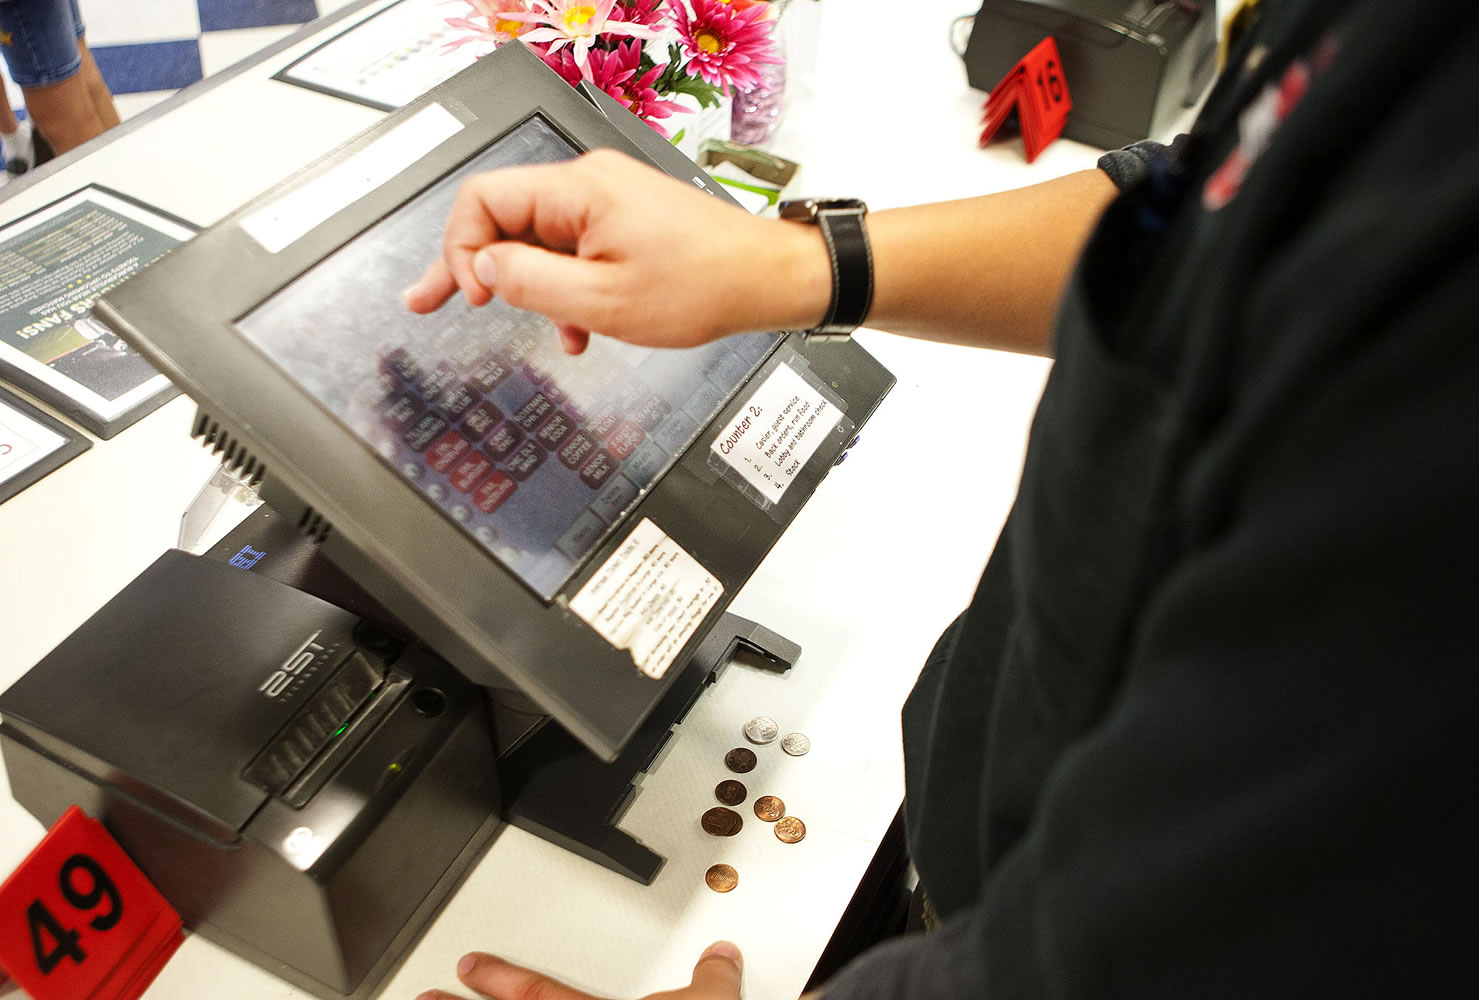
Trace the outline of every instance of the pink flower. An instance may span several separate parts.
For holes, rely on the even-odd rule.
[[[465,0],[472,9],[468,17],[446,19],[447,25],[469,32],[466,36],[446,44],[445,49],[451,50],[473,41],[489,41],[495,46],[518,37],[529,30],[530,26],[522,21],[509,19],[507,13],[527,13],[527,3],[523,0]]]
[[[620,0],[612,10],[612,19],[656,27],[663,17],[662,8],[666,0]]]
[[[548,52],[552,54],[567,46],[572,47],[575,64],[580,68],[583,79],[590,79],[589,53],[597,37],[619,35],[643,39],[655,37],[656,29],[643,24],[615,19],[610,16],[616,0],[530,0],[531,6],[527,13],[511,13],[506,15],[510,20],[523,21],[537,26],[520,37],[527,43],[549,44]]]
[[[727,96],[731,86],[748,92],[761,81],[756,68],[762,64],[779,62],[771,37],[771,24],[766,18],[769,4],[753,4],[745,8],[724,0],[691,0],[692,14],[683,3],[674,5],[671,17],[679,32],[681,49],[688,58],[687,72],[720,87]]]
[[[683,105],[661,99],[653,85],[664,69],[655,65],[639,78],[636,77],[642,54],[641,44],[634,40],[618,45],[609,51],[593,50],[590,54],[590,66],[593,83],[645,121],[660,134],[668,138],[668,131],[652,119],[669,117],[675,112],[688,111]]]

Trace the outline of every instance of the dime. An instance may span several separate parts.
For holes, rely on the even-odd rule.
[[[785,815],[785,805],[778,797],[767,795],[759,798],[755,801],[754,808],[755,815],[764,822],[770,823],[775,822]]]
[[[726,893],[732,890],[737,886],[738,876],[736,869],[726,864],[717,864],[710,867],[707,871],[705,877],[706,884],[715,892]]]
[[[731,779],[720,782],[715,789],[715,797],[726,806],[733,806],[744,802],[747,796],[747,790],[744,784],[736,780]]]
[[[800,733],[791,733],[784,737],[781,744],[784,752],[792,756],[801,756],[807,754],[811,748],[811,742],[808,737]]]
[[[779,733],[779,727],[775,720],[762,716],[757,716],[746,723],[743,730],[745,738],[752,743],[759,745],[766,745],[774,741]]]
[[[784,816],[776,822],[774,829],[776,837],[785,843],[792,844],[799,842],[806,836],[805,823],[793,816]]]
[[[754,752],[746,748],[740,747],[732,750],[725,756],[725,763],[728,769],[736,773],[747,773],[753,770],[757,763],[757,758]]]
[[[715,807],[706,811],[701,818],[701,825],[705,832],[715,836],[729,837],[738,833],[743,823],[742,817],[736,812],[730,809],[722,807]]]

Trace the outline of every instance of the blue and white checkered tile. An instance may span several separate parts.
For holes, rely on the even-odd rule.
[[[301,25],[355,0],[109,0],[79,0],[87,39],[122,118],[127,119],[194,82],[251,55],[297,29]],[[6,80],[13,105],[20,108],[24,97]]]

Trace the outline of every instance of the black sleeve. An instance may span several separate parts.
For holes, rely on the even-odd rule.
[[[1169,146],[1155,141],[1144,140],[1119,149],[1106,152],[1097,161],[1097,167],[1106,173],[1119,190],[1123,191],[1139,183],[1148,175],[1152,163],[1159,160],[1180,158],[1188,137],[1181,134]]]

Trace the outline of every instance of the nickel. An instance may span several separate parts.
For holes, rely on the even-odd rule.
[[[775,720],[764,716],[757,716],[746,723],[743,730],[746,739],[757,745],[768,745],[776,739],[779,733],[779,727]]]
[[[791,844],[800,842],[806,835],[805,824],[794,816],[784,816],[775,823],[774,830],[776,837],[784,843]]]
[[[734,806],[743,803],[747,796],[747,790],[744,784],[736,780],[731,779],[720,782],[715,789],[715,797],[726,806]]]
[[[701,825],[704,831],[714,836],[728,837],[737,834],[743,825],[742,817],[736,811],[723,807],[715,807],[706,811],[701,818]]]
[[[754,813],[761,820],[768,823],[775,822],[785,816],[785,806],[782,800],[775,796],[767,795],[756,799],[754,806]]]
[[[717,864],[710,867],[707,871],[705,877],[706,884],[715,892],[726,893],[732,890],[737,886],[738,876],[736,869],[726,864]]]
[[[785,753],[792,756],[801,756],[807,754],[811,748],[811,742],[806,735],[799,733],[790,733],[783,738],[781,744]]]
[[[725,756],[725,763],[728,769],[736,773],[748,773],[756,767],[757,759],[755,753],[747,748],[740,747],[732,750]]]

